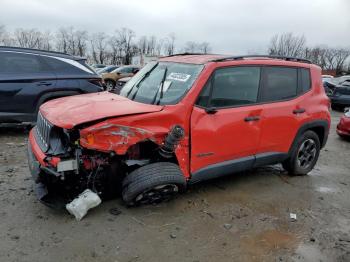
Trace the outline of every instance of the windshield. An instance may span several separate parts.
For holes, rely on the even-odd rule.
[[[152,104],[169,105],[178,103],[186,92],[191,88],[204,66],[202,65],[166,62],[151,62],[141,69],[139,73],[128,82],[126,84],[121,91],[120,95],[121,95],[135,101],[148,104]]]

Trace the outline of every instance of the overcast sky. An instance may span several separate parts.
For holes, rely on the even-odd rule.
[[[92,32],[102,31],[106,33],[112,33],[116,28],[127,27],[135,31],[137,36],[152,35],[163,37],[172,32],[176,34],[176,45],[180,46],[187,41],[206,41],[210,43],[214,52],[229,54],[244,54],[248,52],[264,52],[273,34],[291,32],[304,35],[307,40],[307,44],[312,46],[322,44],[338,47],[350,47],[350,0],[170,0],[29,0],[0,0],[0,25],[4,23],[9,31],[18,27],[55,30],[63,26],[72,26]]]

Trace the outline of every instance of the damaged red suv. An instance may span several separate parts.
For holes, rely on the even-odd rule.
[[[36,126],[30,131],[28,153],[30,167],[39,199],[52,206],[59,199],[66,203],[88,188],[104,199],[120,194],[127,205],[158,203],[184,191],[189,184],[262,166],[279,163],[292,175],[304,175],[312,170],[327,139],[330,125],[329,101],[322,86],[321,69],[307,60],[285,57],[252,56],[230,57],[215,55],[186,55],[169,56],[148,64],[122,88],[120,95],[107,92],[83,95],[53,100],[41,106]]]

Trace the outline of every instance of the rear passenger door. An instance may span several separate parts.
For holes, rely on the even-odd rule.
[[[262,108],[260,122],[261,126],[261,132],[260,141],[257,152],[257,160],[259,165],[259,154],[267,153],[272,154],[287,153],[301,124],[308,115],[307,106],[304,97],[310,95],[309,92],[311,85],[309,69],[305,68],[299,68],[275,66],[264,66],[262,69],[262,78],[261,89],[259,97],[259,101]]]
[[[38,97],[38,93],[41,90],[54,87],[56,83],[56,77],[41,61],[38,55],[16,52],[6,51],[8,52],[0,52],[0,111],[2,114],[17,115],[24,121],[30,121],[29,117],[36,111],[36,105]]]

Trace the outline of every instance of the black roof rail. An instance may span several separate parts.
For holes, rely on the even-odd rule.
[[[313,63],[310,60],[302,58],[292,57],[287,56],[271,55],[244,55],[242,56],[231,56],[210,60],[213,62],[220,62],[232,60],[242,60],[248,58],[260,58],[265,59],[263,58],[270,59],[278,59],[288,61],[299,62],[311,64]]]
[[[77,60],[85,59],[87,58],[76,56],[74,56],[66,53],[55,51],[51,51],[39,49],[28,48],[9,46],[0,46],[0,50],[3,49],[9,51],[25,51],[32,52],[38,54],[52,54],[57,55],[63,57],[68,57],[72,59]]]
[[[210,54],[197,53],[186,52],[182,53],[178,53],[166,56],[163,57],[171,57],[178,56],[193,55],[212,55]]]

